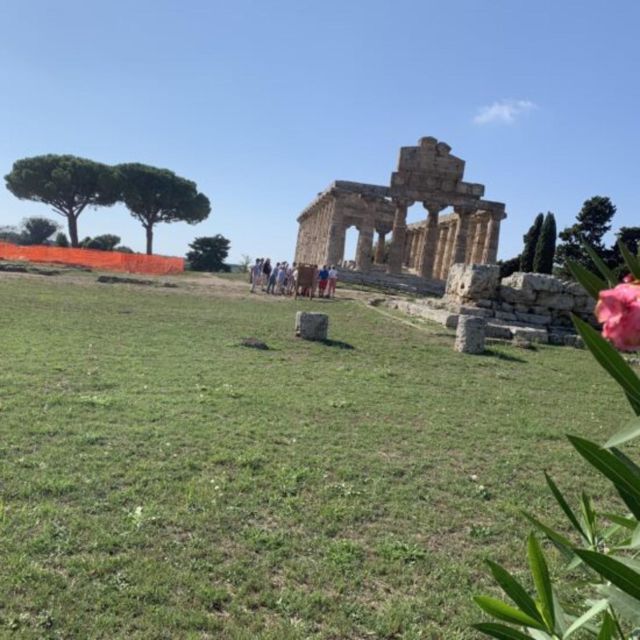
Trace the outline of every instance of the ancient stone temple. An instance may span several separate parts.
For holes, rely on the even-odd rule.
[[[336,180],[316,198],[298,217],[299,229],[295,258],[296,262],[316,264],[341,264],[344,257],[346,230],[354,225],[359,231],[354,268],[364,272],[374,268],[384,269],[391,274],[399,274],[404,270],[415,273],[426,279],[445,279],[452,263],[496,263],[500,225],[505,216],[505,204],[483,199],[484,185],[463,181],[465,162],[450,153],[450,146],[431,137],[420,138],[419,146],[401,148],[397,168],[391,175],[390,187]],[[407,226],[407,209],[417,202],[421,202],[427,213],[423,221]],[[384,247],[391,232],[391,238],[388,253]],[[446,208],[453,208],[453,213],[439,215]],[[373,256],[374,234],[376,238],[376,250]]]

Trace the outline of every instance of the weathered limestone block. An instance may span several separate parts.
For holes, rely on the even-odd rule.
[[[479,308],[493,309],[494,305],[494,301],[487,299],[479,299],[474,302]]]
[[[574,310],[578,313],[585,314],[593,314],[595,309],[595,300],[589,296],[581,296],[575,298]]]
[[[328,329],[328,315],[315,312],[304,312],[298,311],[296,315],[295,330],[296,336],[300,337],[306,340],[316,340],[321,341],[327,339]]]
[[[521,328],[516,328],[514,331],[514,339],[523,340],[527,340],[530,342],[536,342],[546,344],[549,340],[549,336],[547,331],[543,329],[536,329],[525,327]]]
[[[549,325],[552,319],[550,314],[540,314],[524,313],[516,312],[516,316],[517,320],[526,324],[541,325]]]
[[[473,354],[479,354],[484,352],[485,346],[486,320],[478,316],[460,315],[458,321],[455,344],[454,349],[459,352]]]
[[[482,308],[475,306],[460,305],[459,309],[459,313],[465,315],[473,315],[487,318],[494,317],[494,312],[490,309]]]
[[[487,326],[486,332],[486,336],[490,338],[506,340],[511,340],[513,336],[513,331],[508,325],[498,324],[495,322],[490,322]]]
[[[574,308],[575,304],[575,299],[573,295],[562,293],[558,293],[540,292],[536,299],[536,302],[538,306],[561,310],[569,310]]]
[[[536,296],[536,292],[529,288],[522,288],[519,286],[510,286],[509,282],[511,278],[506,278],[502,280],[499,290],[499,295],[500,299],[510,304],[514,304],[516,308],[528,309],[535,301]]]
[[[584,343],[581,337],[577,335],[564,335],[564,344],[567,346],[571,346],[577,348],[584,348]]]
[[[563,282],[554,276],[544,274],[517,272],[501,281],[500,295],[503,300],[510,303],[534,305],[540,292],[555,293],[561,293],[563,290]]]
[[[496,297],[497,290],[499,283],[499,269],[498,265],[476,264],[465,265],[458,263],[451,266],[448,274],[445,295],[463,300],[492,299]]]
[[[513,312],[496,311],[495,314],[496,319],[501,320],[508,322],[513,322],[517,321],[517,319],[516,314],[512,313]]]
[[[576,296],[589,297],[587,292],[582,286],[582,285],[576,282],[566,282],[565,285],[565,291],[570,294]]]

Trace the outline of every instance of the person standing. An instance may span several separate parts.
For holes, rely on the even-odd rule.
[[[328,283],[329,277],[329,272],[326,265],[323,265],[321,269],[318,272],[318,296],[321,298],[325,297],[325,294]]]
[[[262,289],[264,290],[268,283],[272,270],[271,262],[269,257],[264,262],[262,268]]]
[[[281,264],[276,277],[276,293],[279,295],[283,295],[285,292],[285,287],[287,271],[287,266],[286,262]]]
[[[327,293],[327,297],[332,298],[330,297],[335,297],[336,286],[338,277],[338,273],[335,265],[331,265],[329,269],[329,273]]]
[[[277,263],[274,269],[272,269],[268,277],[267,289],[266,292],[268,293],[275,294],[275,290],[277,277],[280,269],[280,263]]]
[[[263,266],[262,263],[262,259],[257,258],[254,264],[251,269],[251,275],[250,279],[251,283],[251,293],[254,293],[256,285],[260,285],[262,274],[262,270]]]

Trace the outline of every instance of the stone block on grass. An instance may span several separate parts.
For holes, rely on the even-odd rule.
[[[329,319],[327,314],[315,312],[300,312],[296,312],[295,331],[296,336],[306,340],[322,341],[327,339]]]
[[[487,322],[485,318],[477,316],[463,315],[459,315],[454,349],[459,352],[473,354],[480,354],[484,352],[485,348],[485,339]]]

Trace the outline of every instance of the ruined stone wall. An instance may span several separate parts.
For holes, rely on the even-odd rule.
[[[562,280],[554,276],[543,274],[517,272],[504,279],[499,280],[499,267],[495,265],[469,265],[457,264],[452,266],[446,286],[444,301],[452,305],[461,307],[463,313],[476,313],[512,326],[523,326],[538,327],[553,332],[572,331],[571,313],[575,314],[591,322],[594,321],[594,301],[578,283]]]

